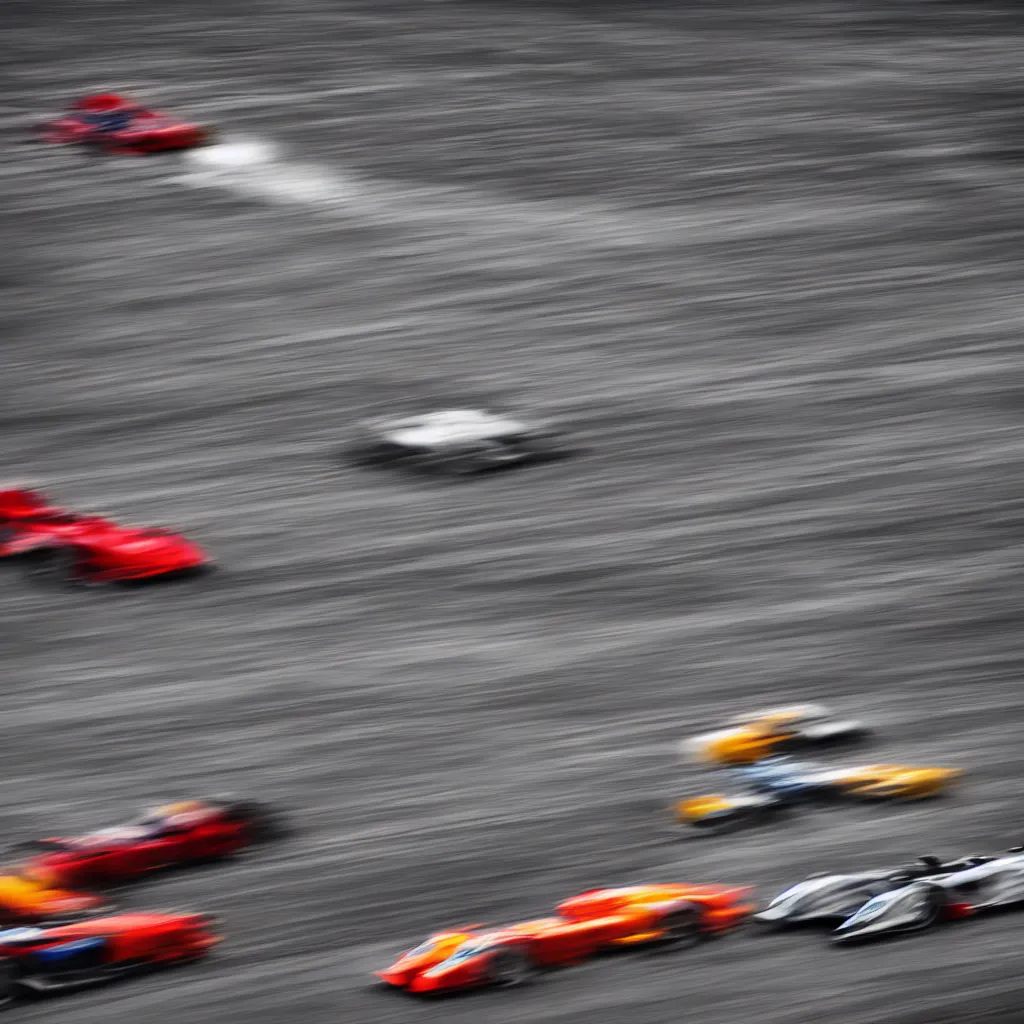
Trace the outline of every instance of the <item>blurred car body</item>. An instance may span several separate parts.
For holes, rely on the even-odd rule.
[[[982,912],[1024,904],[1024,852],[1016,849],[1001,857],[985,859],[949,873],[913,881],[900,888],[887,891],[874,896],[843,921],[832,935],[832,943],[844,945],[863,942],[902,932],[923,930],[941,921],[960,919]]]
[[[208,128],[151,110],[126,97],[112,93],[87,95],[76,102],[60,117],[37,126],[37,132],[42,141],[58,144],[74,144],[92,147],[114,153],[139,154],[186,149],[202,145],[210,140],[212,134]]]
[[[435,411],[415,416],[367,420],[360,427],[360,436],[353,446],[353,455],[359,463],[374,465],[393,465],[436,472],[447,475],[461,476],[556,458],[567,453],[557,432],[549,425],[527,422],[508,416],[475,409]]]
[[[133,880],[152,872],[231,856],[253,845],[274,839],[283,834],[283,826],[275,814],[263,805],[252,801],[202,799],[171,804],[147,811],[134,821],[76,837],[43,839],[23,844],[22,849],[28,856],[25,864],[33,871],[68,889],[102,887]]]
[[[719,933],[734,927],[752,912],[748,888],[701,885],[654,885],[592,890],[560,903],[553,916],[496,928],[477,926],[434,934],[426,942],[402,955],[393,965],[377,975],[385,984],[416,993],[432,993],[487,985],[510,986],[525,982],[537,968],[576,964],[602,950],[649,943],[690,944],[705,935]]]
[[[992,856],[966,856],[948,862],[931,855],[918,858],[915,862],[893,868],[885,868],[849,874],[818,874],[793,885],[775,897],[761,910],[754,914],[752,920],[757,924],[776,929],[811,923],[840,923],[848,919],[869,901],[880,895],[899,890],[916,881],[950,875],[986,864],[997,859]]]
[[[142,912],[94,918],[88,921],[48,928],[22,928],[0,931],[0,1009],[7,1008],[24,994],[47,994],[99,984],[148,968],[191,962],[203,958],[221,938],[214,932],[215,922],[209,915],[196,913],[160,913]]]
[[[942,795],[962,773],[959,769],[883,764],[837,768],[798,761],[780,755],[752,765],[732,769],[733,776],[745,783],[751,792],[734,796],[714,794],[684,799],[675,805],[677,821],[710,831],[723,831],[780,813],[800,804],[847,799],[867,801],[920,800]]]
[[[0,558],[23,558],[33,578],[71,583],[102,583],[127,582],[198,573],[211,567],[211,559],[199,546],[179,534],[161,528],[124,526],[103,517],[83,515],[52,504],[39,492],[20,489],[0,490]]]
[[[824,705],[807,704],[784,707],[735,718],[724,728],[684,741],[682,749],[686,759],[709,763],[730,764],[750,764],[778,754],[805,748],[858,741],[869,735],[868,727],[858,721],[837,719]]]

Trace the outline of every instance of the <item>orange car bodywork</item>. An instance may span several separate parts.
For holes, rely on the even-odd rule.
[[[936,767],[916,767],[900,765],[869,765],[836,772],[836,785],[846,795],[866,799],[924,799],[939,795],[946,791],[952,782],[963,775],[962,770]]]
[[[726,764],[744,764],[753,763],[778,754],[792,738],[803,717],[799,711],[783,711],[747,721],[736,723],[733,727],[706,734],[695,739],[691,747],[701,760]]]
[[[665,937],[665,915],[684,903],[698,908],[703,932],[716,933],[732,928],[751,914],[756,907],[748,901],[750,888],[676,884],[593,890],[567,900],[557,906],[555,915],[488,930],[473,926],[456,931],[437,933],[420,946],[401,956],[391,967],[376,974],[385,983],[414,992],[430,992],[470,987],[488,982],[488,959],[496,947],[521,949],[535,967],[551,967],[577,964],[604,949],[654,942]],[[481,951],[447,967],[449,958],[472,942]]]
[[[56,879],[49,879],[46,872],[36,872],[27,867],[15,873],[0,875],[0,921],[20,923],[98,910],[105,904],[103,897],[61,889]]]

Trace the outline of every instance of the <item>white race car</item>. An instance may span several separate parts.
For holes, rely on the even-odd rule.
[[[977,858],[979,862],[941,876],[911,882],[899,888],[876,895],[845,920],[831,936],[834,944],[853,944],[901,932],[922,930],[941,920],[953,920],[992,910],[1024,905],[1024,851],[1018,847],[997,858]]]
[[[362,424],[361,437],[356,445],[354,454],[359,462],[367,464],[397,464],[454,475],[466,475],[531,462],[546,461],[566,454],[561,444],[559,432],[547,424],[530,423],[501,414],[472,409],[435,411],[415,416],[369,420]]]

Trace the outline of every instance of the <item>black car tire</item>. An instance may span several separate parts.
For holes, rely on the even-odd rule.
[[[568,452],[563,446],[561,438],[555,434],[550,435],[533,435],[522,437],[515,442],[514,448],[524,459],[534,463],[544,463],[562,459],[567,456]]]
[[[438,452],[431,460],[431,468],[436,472],[446,476],[459,477],[469,476],[483,471],[487,466],[486,456],[482,449],[476,446],[470,447],[466,447]]]
[[[705,836],[715,836],[729,834],[740,830],[753,824],[757,816],[749,811],[734,810],[729,812],[711,816],[700,820],[687,823],[698,833]]]
[[[502,948],[495,952],[491,958],[488,969],[488,976],[491,984],[497,987],[506,988],[516,987],[528,983],[534,974],[534,965],[526,952],[516,948]]]
[[[945,892],[932,884],[921,887],[924,898],[922,902],[922,913],[913,927],[921,930],[926,929],[936,922],[945,903]]]
[[[31,553],[28,557],[27,572],[31,580],[45,585],[70,587],[80,585],[84,582],[79,571],[79,554],[72,548],[46,548]]]
[[[441,449],[434,458],[435,469],[447,475],[465,476],[518,464],[527,460],[517,444],[512,444],[497,440],[485,439],[446,449]]]
[[[683,906],[670,911],[663,919],[662,924],[664,935],[656,942],[660,949],[678,950],[689,948],[698,944],[705,937],[701,912],[694,906]]]
[[[17,966],[11,958],[0,958],[0,1011],[11,1008],[16,1003],[18,986],[17,982],[18,976]]]

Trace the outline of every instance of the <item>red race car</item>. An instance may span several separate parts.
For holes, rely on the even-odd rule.
[[[37,130],[42,141],[60,144],[80,144],[116,153],[139,154],[193,148],[209,141],[212,135],[209,129],[193,123],[183,122],[164,114],[152,111],[129,99],[112,93],[87,96],[73,104],[62,117],[39,126]]]
[[[132,582],[162,577],[192,575],[211,568],[210,559],[200,547],[178,534],[162,529],[123,526],[102,517],[82,515],[50,504],[39,492],[22,489],[0,490],[0,557],[23,556],[33,577],[72,583]]]
[[[229,857],[251,846],[284,836],[284,826],[275,814],[263,805],[255,802],[225,798],[197,800],[172,804],[150,810],[132,822],[73,838],[49,838],[24,844],[21,849],[29,856],[21,872],[46,878],[51,887],[69,890],[97,888],[133,880],[154,871]]]
[[[198,913],[149,913],[143,912],[95,918],[89,921],[51,928],[22,928],[0,931],[0,1009],[7,1008],[23,995],[41,995],[100,984],[142,969],[193,962],[203,958],[221,938],[214,932],[215,922],[209,915]]]
[[[376,975],[384,984],[416,993],[437,993],[486,985],[511,986],[524,982],[539,968],[576,964],[605,949],[646,944],[682,947],[693,944],[705,936],[726,931],[747,918],[755,908],[748,901],[750,888],[674,884],[592,890],[562,902],[553,916],[492,929],[474,925],[455,931],[436,933],[420,945],[402,955],[392,966]]]

